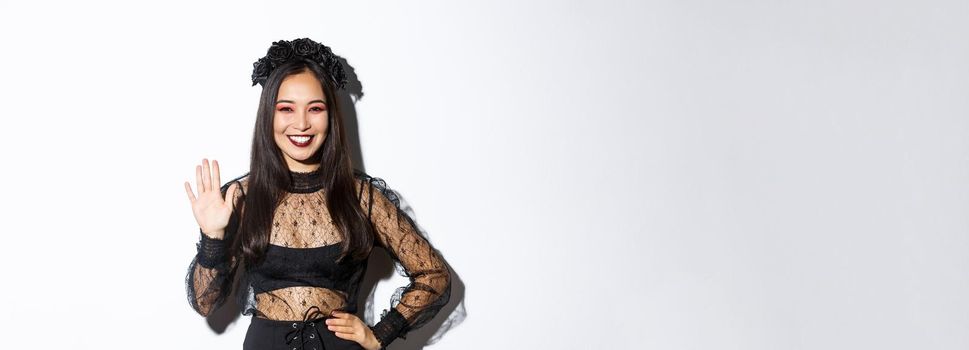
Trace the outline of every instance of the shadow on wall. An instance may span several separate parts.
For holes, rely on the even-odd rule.
[[[438,340],[448,331],[462,322],[467,314],[464,305],[465,287],[459,275],[449,266],[451,274],[451,292],[449,301],[434,318],[422,327],[406,334],[406,339],[397,338],[387,349],[410,350],[422,349]],[[367,314],[373,315],[372,322],[379,320],[379,313],[373,313],[374,308],[381,310],[391,306],[384,300],[373,300],[373,292],[378,282],[393,275],[395,271],[395,261],[382,249],[374,249],[369,259],[366,274],[361,282],[357,303],[357,316],[364,320],[368,320]],[[366,172],[359,140],[359,126],[354,104],[363,97],[362,85],[358,79],[353,68],[341,57],[348,76],[348,82],[345,87],[338,95],[343,114],[349,146],[351,149],[353,162],[360,170]],[[240,319],[242,306],[237,303],[239,288],[234,288],[224,305],[211,313],[206,319],[209,326],[214,332],[220,334],[224,333],[228,326]],[[401,202],[401,208],[418,224],[413,209],[407,203],[405,197],[398,192]],[[417,230],[430,241],[429,235],[418,225]],[[238,286],[241,278],[239,273],[232,285]],[[446,255],[438,252],[446,260]]]

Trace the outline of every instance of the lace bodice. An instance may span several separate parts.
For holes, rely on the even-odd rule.
[[[226,243],[220,239],[212,239],[201,233],[197,253],[190,265],[185,282],[190,305],[200,314],[207,315],[222,304],[229,294],[234,274],[241,273],[239,296],[243,314],[277,320],[302,320],[306,311],[315,306],[326,314],[335,309],[356,312],[356,302],[360,281],[366,270],[366,262],[336,262],[343,238],[330,216],[322,181],[322,171],[308,173],[290,172],[292,182],[274,215],[265,259],[253,268],[236,269],[236,258],[228,255]],[[379,322],[371,327],[383,346],[428,322],[448,300],[450,293],[450,273],[443,258],[417,230],[412,220],[401,210],[397,194],[381,179],[357,171],[355,184],[360,203],[375,229],[375,245],[385,249],[400,265],[411,282],[391,299],[391,308],[385,311]],[[239,182],[241,191],[237,191],[236,211],[226,230],[226,241],[234,233],[240,215],[244,215],[243,201],[248,185],[248,176],[244,175],[222,185],[223,196],[232,182]]]

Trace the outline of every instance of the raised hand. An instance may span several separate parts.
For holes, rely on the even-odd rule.
[[[226,227],[233,210],[235,200],[225,200],[220,192],[221,183],[218,163],[213,159],[211,172],[208,160],[203,158],[202,164],[196,166],[196,187],[198,191],[198,197],[194,194],[188,181],[184,183],[185,189],[191,203],[192,210],[202,232],[211,238],[223,240]],[[238,184],[234,182],[227,190],[225,198],[234,199]]]

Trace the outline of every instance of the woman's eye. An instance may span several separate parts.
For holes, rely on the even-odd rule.
[[[293,110],[289,107],[283,107],[279,109],[279,111],[288,112]]]
[[[324,108],[318,107],[312,107],[311,110],[313,111],[317,111],[319,112],[324,110]]]

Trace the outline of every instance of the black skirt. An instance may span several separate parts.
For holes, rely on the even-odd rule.
[[[244,341],[243,350],[363,350],[362,346],[355,342],[337,337],[334,332],[330,331],[325,323],[327,317],[304,321],[278,321],[253,316]]]

